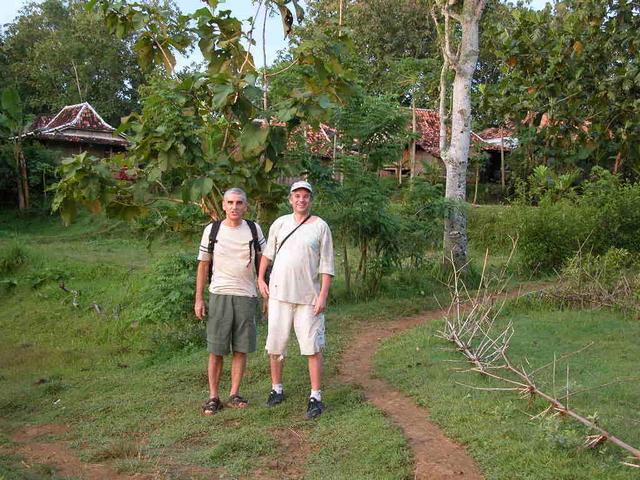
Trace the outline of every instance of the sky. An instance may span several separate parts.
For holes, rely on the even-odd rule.
[[[266,38],[267,64],[271,64],[276,57],[278,50],[286,48],[288,43],[284,38],[282,24],[279,15],[267,18]],[[231,10],[236,18],[244,21],[256,14],[256,7],[251,0],[221,0],[218,8]],[[17,15],[20,8],[32,0],[0,0],[0,25],[12,22]],[[262,54],[262,22],[264,10],[261,10],[254,37],[256,44],[252,49],[256,66],[261,67],[263,63]],[[202,0],[174,0],[183,13],[191,13],[204,6]],[[203,59],[197,48],[190,58],[178,58],[178,68],[185,66],[193,61],[198,62]]]
[[[266,35],[267,39],[266,46],[267,64],[271,64],[277,56],[277,52],[287,47],[288,42],[284,38],[280,16],[276,15],[267,19]],[[251,0],[221,0],[219,8],[231,10],[236,18],[244,20],[254,16],[256,12],[256,7]],[[12,22],[21,7],[32,0],[0,0],[0,25]],[[262,54],[262,21],[264,10],[259,15],[259,19],[254,38],[257,44],[251,48],[257,67],[261,67],[263,63]],[[204,6],[201,0],[174,0],[183,13],[191,13]],[[189,58],[178,58],[178,68],[188,65],[192,62],[201,62],[202,58],[197,48]],[[543,8],[547,0],[531,0],[531,6],[536,9]]]

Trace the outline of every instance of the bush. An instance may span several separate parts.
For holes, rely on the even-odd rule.
[[[605,254],[597,255],[590,253],[584,254],[580,252],[568,260],[561,273],[561,288],[552,296],[563,305],[583,307],[602,307],[613,308],[637,315],[640,311],[640,275],[638,268],[640,261],[640,256],[632,254],[625,249],[611,248]]]
[[[181,320],[191,314],[193,308],[197,259],[194,255],[182,253],[175,253],[162,258],[155,263],[148,274],[141,292],[143,300],[139,307],[140,313],[138,317],[139,322],[155,323],[162,322],[171,323]]]
[[[582,247],[587,249],[591,246],[588,242],[593,240],[593,234],[596,227],[596,212],[567,200],[563,200],[555,203],[544,200],[539,207],[520,206],[513,208],[519,237],[518,248],[521,260],[527,268],[536,270],[549,271],[560,268],[564,262]]]
[[[15,242],[3,248],[0,252],[0,275],[6,275],[12,273],[27,262],[28,256],[24,248],[20,246],[17,242]]]
[[[472,247],[483,251],[489,247],[491,255],[497,251],[510,251],[512,244],[511,238],[515,238],[518,233],[517,223],[514,220],[514,214],[515,208],[511,206],[490,206],[489,205],[470,208],[468,214],[468,237]]]
[[[532,207],[522,204],[514,206],[514,215],[520,240],[519,249],[524,264],[530,268],[538,268],[548,271],[561,268],[564,262],[579,251],[592,253],[596,255],[603,254],[613,247],[625,249],[633,253],[640,252],[640,184],[625,184],[617,177],[605,170],[595,167],[590,178],[582,187],[582,195],[556,201],[552,195],[542,197],[538,207]]]
[[[183,318],[170,323],[165,323],[158,325],[152,333],[150,337],[153,348],[152,360],[161,360],[171,357],[174,353],[195,348],[203,348],[206,344],[205,322],[187,318]]]

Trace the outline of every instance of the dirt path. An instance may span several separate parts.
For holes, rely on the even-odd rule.
[[[158,480],[168,478],[208,479],[221,477],[221,470],[190,465],[177,464],[168,457],[149,462],[151,472],[127,474],[117,472],[108,462],[90,463],[81,461],[78,455],[78,451],[69,447],[69,442],[65,440],[52,439],[51,437],[58,438],[65,435],[68,431],[66,426],[58,424],[41,424],[23,427],[10,437],[16,446],[4,449],[9,453],[22,457],[21,466],[28,471],[40,465],[46,465],[55,469],[56,477],[75,478],[86,480]]]
[[[134,478],[144,480],[153,478],[149,475],[124,476],[104,464],[93,464],[82,462],[74,451],[69,448],[66,441],[60,440],[52,440],[48,437],[63,435],[67,431],[66,427],[59,425],[45,424],[25,427],[12,436],[12,440],[18,444],[15,453],[24,458],[23,466],[28,469],[37,464],[55,466],[56,474],[63,477],[71,477],[92,480],[101,480],[106,479],[121,480]]]
[[[460,479],[479,480],[483,477],[474,461],[467,453],[464,448],[446,437],[442,430],[430,420],[428,409],[416,405],[414,400],[399,392],[385,381],[375,377],[372,360],[377,348],[383,340],[431,320],[443,318],[445,310],[436,310],[386,323],[369,323],[364,325],[355,336],[355,343],[343,355],[340,367],[341,381],[362,386],[367,399],[391,418],[403,431],[412,449],[415,462],[414,479],[439,480]],[[516,296],[520,293],[524,293],[540,289],[539,285],[496,296],[496,301]]]

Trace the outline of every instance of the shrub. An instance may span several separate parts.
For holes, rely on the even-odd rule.
[[[175,322],[184,318],[192,312],[194,298],[196,269],[197,260],[194,255],[182,253],[175,253],[159,259],[152,267],[146,278],[141,293],[143,299],[139,306],[138,321],[154,323],[159,322]]]
[[[640,311],[640,275],[638,268],[640,257],[631,253],[625,249],[611,248],[605,254],[599,255],[580,252],[568,260],[561,273],[561,288],[552,296],[562,304],[583,307],[604,307],[617,309],[637,315]]]
[[[624,184],[619,178],[605,170],[595,167],[590,178],[583,186],[583,195],[556,201],[552,195],[544,196],[537,208],[520,204],[515,206],[514,211],[518,233],[520,238],[519,249],[523,261],[526,267],[547,270],[560,269],[564,262],[580,250],[598,255],[606,252],[612,247],[625,249],[631,252],[640,252],[640,184]]]
[[[473,247],[483,251],[488,247],[491,253],[498,251],[510,251],[512,244],[511,238],[515,238],[518,233],[517,223],[514,220],[514,212],[516,208],[512,206],[486,206],[470,208],[468,215],[468,236]]]
[[[539,207],[519,206],[514,209],[519,237],[518,250],[522,261],[528,268],[549,271],[560,268],[566,259],[570,257],[581,248],[589,248],[588,240],[593,240],[593,234],[596,227],[596,212],[567,200],[563,200],[555,203],[545,200]]]
[[[164,323],[156,326],[150,337],[153,352],[151,357],[153,361],[157,361],[171,357],[174,353],[195,348],[201,348],[206,345],[205,322],[195,320],[195,319],[182,318],[171,323]]]
[[[13,242],[0,251],[0,275],[6,275],[12,273],[27,262],[28,258],[27,251],[16,242]]]

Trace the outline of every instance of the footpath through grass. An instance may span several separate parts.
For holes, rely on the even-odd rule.
[[[126,226],[94,217],[82,217],[79,223],[65,230],[55,218],[29,217],[18,219],[0,214],[0,479],[56,478],[56,470],[46,465],[24,465],[11,436],[26,425],[53,423],[69,427],[63,436],[83,461],[105,464],[125,474],[151,473],[161,478],[192,478],[216,475],[221,478],[411,479],[413,459],[402,433],[363,399],[362,391],[337,381],[337,365],[352,336],[364,321],[384,322],[438,306],[433,293],[443,299],[446,290],[431,277],[415,290],[389,280],[386,297],[359,304],[345,303],[338,277],[327,317],[326,379],[323,396],[330,409],[318,421],[308,422],[303,417],[308,391],[307,370],[293,337],[285,373],[286,403],[272,410],[263,406],[270,386],[267,357],[262,350],[266,327],[259,324],[259,351],[250,357],[242,392],[251,402],[246,410],[227,409],[212,417],[201,417],[200,408],[208,393],[205,365],[204,326],[191,316],[197,238],[168,238],[149,245]],[[571,479],[592,478],[631,479],[635,473],[619,465],[620,451],[608,445],[591,452],[578,447],[584,430],[559,419],[530,422],[526,414],[536,415],[545,405],[531,405],[511,394],[478,392],[454,383],[488,384],[469,374],[454,374],[451,369],[458,356],[433,335],[438,326],[435,322],[388,341],[376,358],[378,373],[431,409],[432,415],[451,436],[467,444],[489,478]],[[535,365],[547,362],[556,353],[574,350],[595,339],[596,345],[571,361],[572,389],[586,388],[634,374],[639,324],[609,313],[561,312],[518,306],[506,313],[517,326],[512,348],[515,359]],[[604,426],[632,444],[640,444],[637,379],[578,395],[571,403],[587,415],[597,412]],[[74,295],[59,288],[62,281],[68,289],[81,291],[74,307]],[[227,392],[229,373],[226,364],[221,389]]]
[[[270,385],[267,356],[261,350],[265,337],[265,324],[259,324],[259,351],[251,356],[242,389],[251,406],[244,410],[227,409],[212,417],[201,417],[200,408],[208,393],[205,365],[204,327],[193,318],[154,320],[142,307],[150,305],[148,295],[157,295],[153,285],[174,282],[176,291],[193,288],[195,271],[181,272],[176,255],[195,256],[197,239],[171,239],[150,245],[134,236],[125,225],[114,225],[101,218],[86,217],[67,230],[59,226],[57,219],[0,217],[0,256],[7,261],[3,265],[0,304],[0,434],[0,478],[56,478],[55,470],[47,466],[25,467],[10,437],[27,424],[55,423],[69,426],[63,438],[70,441],[82,461],[105,463],[123,473],[153,473],[165,478],[192,478],[195,474],[184,466],[211,467],[222,478],[281,478],[283,469],[293,476],[308,478],[379,478],[396,479],[410,478],[413,461],[401,432],[365,401],[359,390],[337,383],[335,372],[339,358],[359,322],[366,320],[384,320],[417,312],[434,305],[432,299],[381,300],[362,305],[331,306],[327,316],[328,346],[326,354],[327,372],[324,399],[330,408],[317,422],[303,420],[308,392],[307,363],[298,355],[294,337],[285,371],[286,402],[277,409],[263,407]],[[62,281],[68,289],[81,291],[74,306],[74,295],[59,288]],[[226,364],[221,389],[227,392],[229,373]],[[170,305],[186,300],[178,294],[175,299],[157,299]],[[161,270],[167,278],[152,278]]]
[[[451,437],[465,445],[478,462],[488,479],[574,480],[587,479],[629,480],[638,478],[638,470],[619,464],[628,459],[623,451],[611,444],[605,444],[593,450],[582,448],[587,429],[567,418],[549,416],[530,420],[548,406],[540,400],[530,402],[514,392],[476,390],[459,383],[483,388],[508,386],[466,371],[469,366],[449,344],[435,335],[443,323],[438,321],[419,327],[386,341],[375,357],[376,370],[380,375],[429,409],[432,417]],[[545,304],[522,302],[509,305],[502,315],[502,322],[513,321],[515,333],[511,341],[510,356],[516,365],[523,365],[531,371],[566,353],[575,351],[592,342],[592,346],[578,354],[557,362],[555,383],[552,368],[545,369],[536,375],[537,383],[548,393],[555,392],[560,399],[566,391],[566,372],[569,365],[569,392],[585,391],[570,397],[569,405],[583,415],[597,418],[600,425],[633,446],[640,446],[640,391],[637,362],[640,357],[640,322],[608,311],[558,311]],[[607,387],[595,388],[611,382]]]

